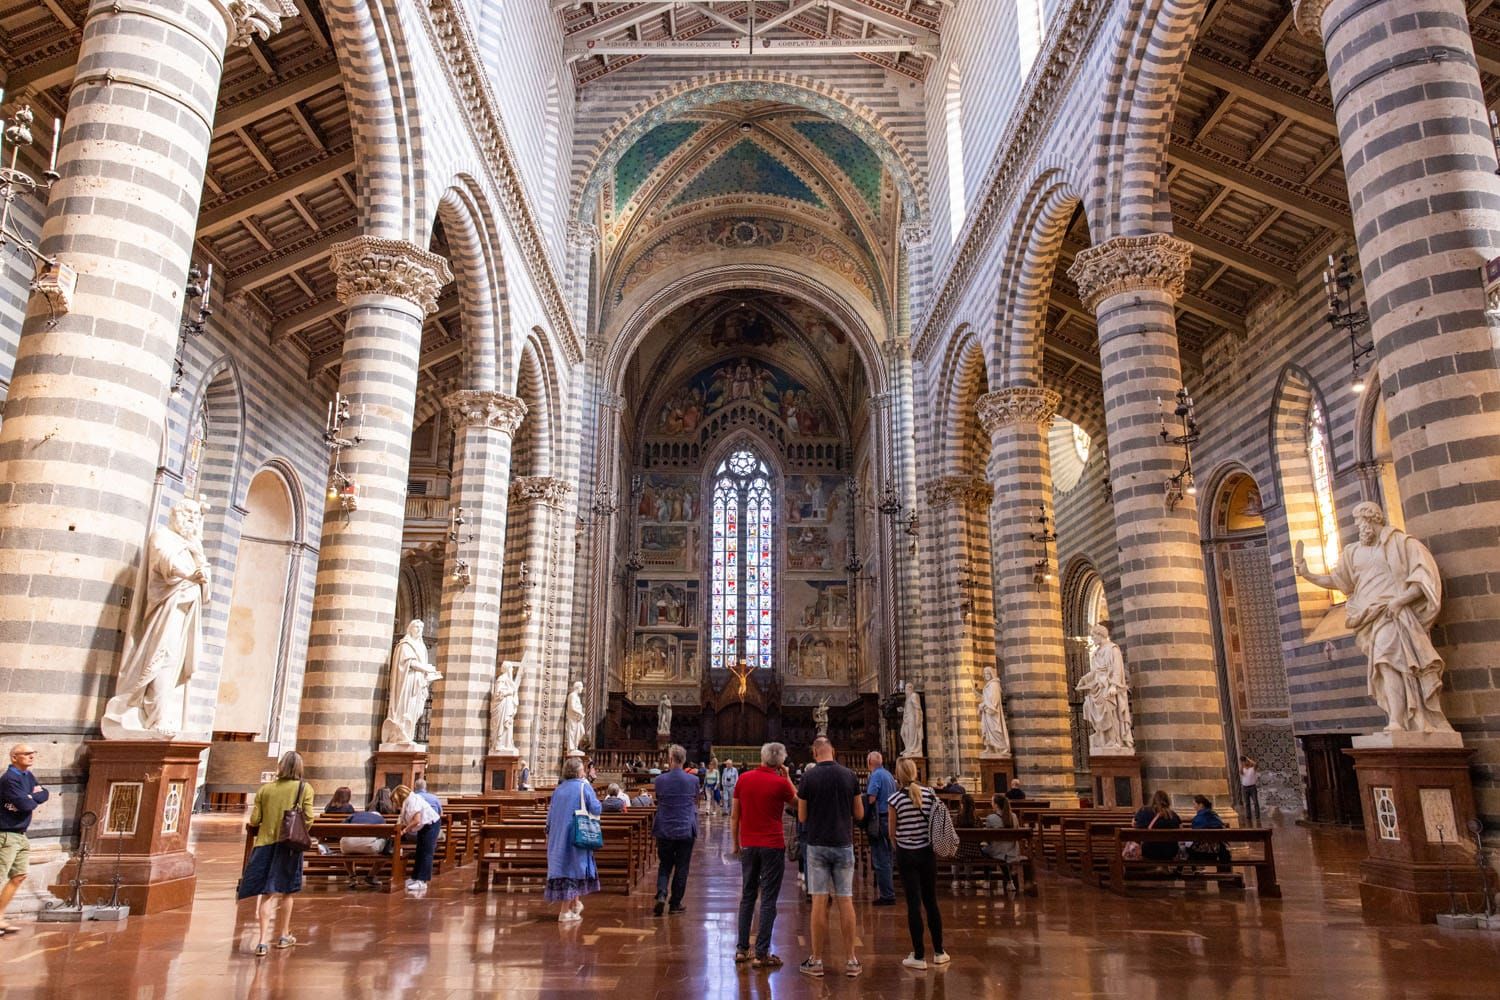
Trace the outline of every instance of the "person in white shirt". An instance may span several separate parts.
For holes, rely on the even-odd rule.
[[[1244,802],[1245,818],[1247,825],[1261,826],[1261,808],[1258,791],[1258,770],[1254,759],[1243,754],[1239,759],[1240,767],[1240,778]]]
[[[401,837],[415,833],[417,845],[412,870],[412,877],[407,880],[405,887],[408,893],[419,896],[424,894],[431,877],[438,836],[441,826],[439,814],[425,797],[402,785],[394,790],[392,798],[399,811],[398,828]]]

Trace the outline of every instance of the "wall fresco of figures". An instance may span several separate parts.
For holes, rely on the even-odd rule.
[[[755,359],[742,357],[734,360],[722,360],[702,370],[665,398],[647,432],[663,436],[691,436],[704,420],[731,404],[743,401],[762,407],[781,419],[793,434],[804,436],[824,436],[837,432],[823,399],[780,368]]]

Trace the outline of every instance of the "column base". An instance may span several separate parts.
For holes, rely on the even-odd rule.
[[[1015,773],[1014,758],[1009,756],[981,756],[979,762],[980,784],[983,797],[988,798],[996,793],[1003,794],[1008,790]]]
[[[374,753],[375,777],[375,788],[383,787],[393,789],[400,785],[404,785],[411,789],[417,779],[424,778],[427,765],[427,754],[425,750],[397,750],[379,749]]]
[[[485,758],[484,771],[484,792],[512,791],[516,790],[520,767],[520,757],[518,751],[489,753]]]
[[[1354,760],[1364,817],[1368,856],[1361,864],[1360,896],[1364,914],[1369,919],[1413,923],[1434,922],[1439,913],[1471,913],[1484,911],[1484,886],[1473,857],[1472,835],[1467,824],[1477,819],[1468,761],[1475,751],[1459,746],[1433,746],[1429,738],[1424,746],[1361,746],[1365,738],[1355,738],[1355,748],[1343,751]]]
[[[1135,753],[1091,753],[1089,759],[1095,806],[1099,808],[1138,807],[1143,804],[1142,777],[1142,758]]]
[[[106,903],[114,893],[113,877],[117,869],[120,877],[118,900],[134,914],[154,913],[191,904],[196,883],[196,858],[187,848],[200,757],[208,743],[183,741],[87,741],[89,775],[83,808],[98,817],[88,858],[82,864],[82,901],[86,904]],[[58,883],[48,888],[63,899],[71,897],[70,881],[81,875],[77,855],[60,869]]]

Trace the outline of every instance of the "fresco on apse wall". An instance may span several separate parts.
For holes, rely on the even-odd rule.
[[[696,628],[699,622],[698,601],[698,584],[693,581],[682,583],[666,582],[636,581],[636,626],[640,628]]]
[[[784,493],[785,521],[788,525],[799,524],[833,524],[843,528],[847,484],[843,477],[808,475],[794,475],[787,478]]]
[[[838,685],[851,683],[848,666],[850,635],[850,610],[848,586],[846,582],[829,580],[788,580],[785,585],[783,604],[785,618],[786,674],[788,682]]]
[[[637,508],[638,521],[643,524],[695,523],[699,514],[699,488],[696,477],[687,477],[654,474],[643,477]]]
[[[699,672],[698,653],[699,644],[696,633],[641,634],[637,633],[631,655],[632,662],[630,672],[637,681],[668,683],[696,680]]]
[[[804,526],[789,527],[786,532],[787,545],[786,566],[790,572],[820,572],[840,570],[845,560],[843,537],[835,540],[829,527]]]
[[[779,417],[795,435],[814,436],[833,433],[834,427],[827,409],[814,393],[779,368],[742,357],[734,360],[719,362],[699,372],[667,398],[659,410],[652,430],[657,434],[673,436],[690,436],[705,419],[729,405],[744,401],[760,406]]]
[[[640,528],[640,553],[643,566],[650,569],[687,571],[696,567],[695,556],[697,548],[698,527],[690,525],[675,526],[645,525]]]

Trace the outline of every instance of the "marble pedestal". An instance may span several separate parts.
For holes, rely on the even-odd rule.
[[[1474,860],[1468,823],[1477,817],[1468,761],[1475,751],[1463,747],[1456,736],[1430,741],[1388,738],[1388,733],[1354,739],[1354,748],[1343,751],[1354,760],[1363,810],[1368,856],[1361,864],[1360,894],[1363,911],[1368,918],[1406,922],[1433,922],[1437,914],[1452,911],[1456,897],[1458,912],[1483,912],[1483,890]],[[1431,745],[1432,741],[1459,745]]]
[[[1090,753],[1089,762],[1095,806],[1100,808],[1127,807],[1137,808],[1143,804],[1142,777],[1142,760],[1138,755],[1128,752],[1115,754]]]
[[[381,748],[374,753],[374,788],[383,787],[393,789],[401,784],[411,789],[418,778],[424,778],[427,764],[427,750],[405,749],[396,750]]]
[[[976,800],[987,800],[997,793],[1003,794],[1009,789],[1010,783],[1015,775],[1014,758],[1009,756],[981,756],[979,762],[980,784],[980,794],[975,795]]]
[[[93,850],[84,868],[82,899],[85,904],[108,902],[113,890],[111,880],[117,865],[121,878],[119,898],[135,914],[154,913],[191,904],[196,883],[195,858],[187,849],[200,758],[209,743],[184,741],[88,740],[88,776],[83,809],[98,816]],[[49,887],[54,894],[66,899],[78,864],[72,860],[58,874],[58,884]]]
[[[517,791],[520,768],[520,759],[518,751],[511,752],[492,752],[486,756],[484,768],[484,786],[482,792]]]

